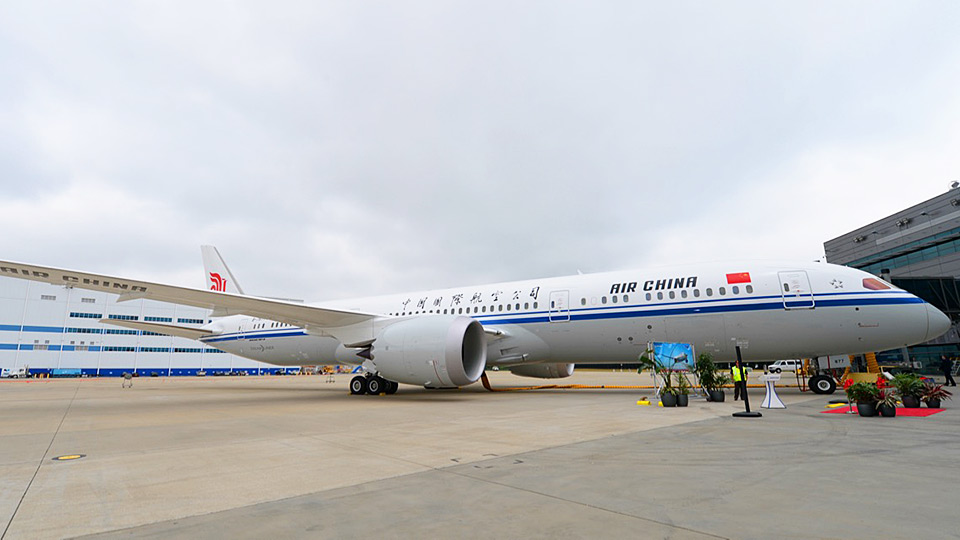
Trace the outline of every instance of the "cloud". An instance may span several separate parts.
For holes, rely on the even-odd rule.
[[[748,257],[818,259],[823,241],[938,193],[955,177],[960,46],[955,30],[960,8],[947,4],[857,3],[835,6],[675,3],[422,3],[399,6],[360,2],[56,4],[7,2],[0,9],[0,135],[0,211],[15,227],[0,239],[2,257],[195,285],[201,277],[198,244],[216,243],[247,290],[267,295],[323,299],[675,262]]]

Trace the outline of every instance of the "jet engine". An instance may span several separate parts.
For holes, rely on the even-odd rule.
[[[515,375],[529,377],[545,379],[563,378],[570,377],[574,371],[574,364],[570,363],[545,363],[541,364],[536,364],[513,366],[508,369]]]
[[[456,316],[423,316],[395,323],[385,328],[376,339],[369,353],[371,360],[382,377],[393,381],[430,387],[456,387],[468,385],[478,380],[485,368],[487,347],[485,334],[482,325],[472,318]]]

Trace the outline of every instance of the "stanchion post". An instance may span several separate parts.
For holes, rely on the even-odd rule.
[[[733,417],[747,417],[754,418],[763,416],[760,412],[751,412],[750,407],[745,375],[743,370],[741,348],[739,342],[736,346],[737,361],[736,368],[739,372],[740,376],[740,380],[743,386],[743,399],[745,407],[745,412],[739,412],[733,413]]]

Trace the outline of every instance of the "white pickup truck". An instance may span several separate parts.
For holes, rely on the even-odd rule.
[[[24,367],[14,368],[3,368],[0,371],[0,378],[12,378],[16,379],[21,378],[29,378],[29,368],[25,366]]]

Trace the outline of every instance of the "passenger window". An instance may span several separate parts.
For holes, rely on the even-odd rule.
[[[668,294],[670,299],[675,299],[675,295],[676,296],[674,291],[669,291],[669,293]]]
[[[529,308],[529,303],[524,303],[524,310],[528,310]]]
[[[507,311],[511,311],[511,305],[509,304],[507,304]]]
[[[753,289],[752,285],[746,285],[746,291],[748,294],[752,294],[753,293]]]
[[[485,314],[486,310],[486,306],[483,306],[482,308],[482,312],[484,312]]]
[[[663,294],[662,292],[658,292],[657,295],[657,299],[659,300],[663,300]]]
[[[607,302],[607,298],[606,296],[602,296],[601,299],[601,304],[605,305]]]
[[[693,296],[698,298],[700,297],[700,293],[699,289],[694,289],[693,292]]]
[[[581,299],[581,305],[584,306],[586,305],[586,299],[587,298],[583,297]]]
[[[612,303],[618,303],[618,297],[615,295],[614,294],[611,298]]]
[[[645,294],[645,298],[648,302],[649,301],[652,299],[651,293],[647,293]]]
[[[519,311],[520,309],[520,305],[518,302],[515,306],[515,310]]]
[[[498,305],[498,311],[501,312],[503,311],[503,305]]]
[[[789,292],[789,284],[785,283],[783,285],[784,292]]]
[[[683,298],[687,298],[688,294],[686,290],[682,290],[681,293],[681,297]]]
[[[714,295],[713,294],[712,288],[707,288],[706,291],[706,296],[710,297]]]
[[[629,301],[629,296],[625,294],[624,296],[623,294],[623,302],[625,303]]]
[[[555,306],[555,303],[556,302],[552,301],[550,303],[550,307],[552,310]]]
[[[725,287],[719,287],[719,289],[718,290],[720,295],[722,296],[726,294],[726,290]]]
[[[739,287],[737,286],[733,286],[732,289],[732,294],[739,294]]]

